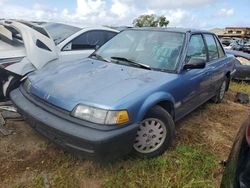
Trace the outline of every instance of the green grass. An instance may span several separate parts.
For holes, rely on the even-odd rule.
[[[44,186],[44,177],[43,177],[39,175],[40,176],[35,177],[34,179],[34,183],[33,187],[39,188],[43,188]]]
[[[50,172],[48,179],[49,185],[52,187],[73,188],[81,187],[82,183],[89,179],[98,181],[101,187],[114,188],[134,188],[138,187],[153,188],[163,187],[170,188],[179,188],[183,187],[187,188],[191,187],[200,188],[205,188],[216,187],[213,173],[218,166],[218,161],[214,154],[207,148],[196,146],[180,144],[173,149],[171,149],[163,155],[152,159],[132,159],[122,160],[112,163],[103,165],[86,161],[78,164],[79,161],[69,157],[66,157],[57,164],[55,165],[54,170]],[[41,174],[33,178],[33,182],[25,187],[33,187],[37,188],[44,187],[44,178]]]
[[[235,92],[244,92],[248,94],[249,96],[250,94],[250,83],[246,82],[231,82],[230,85],[230,89]]]
[[[178,145],[175,150],[169,151],[167,156],[162,156],[152,159],[146,160],[132,160],[124,162],[114,166],[107,167],[104,177],[104,181],[103,186],[106,187],[132,187],[130,188],[137,187],[215,187],[215,184],[213,182],[213,175],[212,171],[215,169],[218,164],[215,156],[207,150],[204,149],[204,148],[186,145]]]

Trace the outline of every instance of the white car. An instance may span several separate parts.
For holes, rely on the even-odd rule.
[[[89,56],[92,53],[99,47],[112,38],[119,32],[109,28],[102,27],[90,28],[80,28],[68,25],[56,23],[36,22],[29,22],[13,20],[4,20],[0,22],[0,101],[7,100],[9,95],[10,91],[18,87],[22,78],[30,72],[40,69],[50,62],[63,62],[79,60]]]

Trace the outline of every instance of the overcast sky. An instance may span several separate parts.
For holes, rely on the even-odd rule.
[[[57,0],[59,1],[51,0],[0,0],[0,18],[12,18],[41,21],[52,21],[68,23],[81,26],[106,25],[132,25],[132,20],[142,14],[149,14],[153,13],[159,15],[165,15],[170,22],[170,26],[180,27],[199,28],[209,29],[217,27],[234,26],[246,26],[250,27],[250,0],[167,0]]]

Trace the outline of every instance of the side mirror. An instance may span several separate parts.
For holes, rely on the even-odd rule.
[[[190,69],[201,69],[205,68],[206,64],[206,61],[203,59],[196,58],[192,58],[185,64],[183,69],[185,70]]]

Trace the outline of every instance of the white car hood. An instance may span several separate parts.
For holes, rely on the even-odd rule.
[[[58,55],[55,44],[52,38],[49,37],[24,24],[17,21],[11,21],[8,23],[4,22],[4,25],[9,26],[15,29],[19,32],[22,37],[22,38],[24,45],[25,54],[24,55],[26,56],[25,61],[11,65],[11,66],[6,67],[6,69],[17,74],[22,75],[26,74],[27,73],[23,68],[28,65],[26,64],[29,63],[33,65],[31,66],[35,68],[33,69],[40,69],[49,62],[54,60],[58,58]],[[7,58],[9,52],[9,57],[18,56],[22,55],[22,49],[20,48],[13,48],[11,51],[11,49],[6,52],[0,52],[0,59],[5,58]],[[4,27],[0,25],[0,31],[1,35],[10,40],[13,40],[11,33]],[[42,43],[47,46],[48,50],[42,48],[37,45],[38,42]],[[16,55],[12,55],[15,54],[16,52]]]

